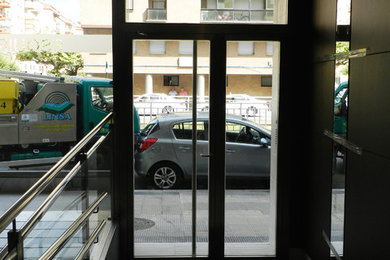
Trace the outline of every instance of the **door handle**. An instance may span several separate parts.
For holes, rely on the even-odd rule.
[[[212,154],[200,154],[201,157],[207,157],[208,158],[212,156]]]
[[[233,149],[226,149],[226,152],[229,153],[234,153],[237,151]]]

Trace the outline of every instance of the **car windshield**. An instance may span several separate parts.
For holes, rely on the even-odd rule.
[[[91,90],[92,99],[92,103],[94,106],[107,112],[111,112],[113,105],[113,89],[110,85],[110,87],[92,87]]]
[[[343,88],[343,89],[339,91],[339,94],[338,92],[335,99],[335,103],[339,103],[343,97],[345,92],[349,89],[345,88]]]

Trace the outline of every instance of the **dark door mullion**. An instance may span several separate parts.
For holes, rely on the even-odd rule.
[[[210,79],[209,102],[210,109],[209,136],[209,188],[209,255],[210,259],[223,259],[224,255],[225,217],[225,125],[226,75],[226,41],[223,35],[218,35],[211,41],[210,60]]]

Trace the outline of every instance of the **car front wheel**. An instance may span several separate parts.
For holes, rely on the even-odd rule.
[[[181,171],[177,165],[170,163],[163,163],[158,165],[157,165],[152,169],[151,174],[153,181],[154,184],[157,188],[162,189],[169,189],[174,188],[179,186],[181,175]]]
[[[258,111],[256,107],[252,106],[246,109],[248,110],[246,112],[248,116],[252,116],[257,114]]]
[[[167,114],[175,112],[174,111],[174,109],[170,106],[166,106],[162,109],[162,113],[167,113]]]

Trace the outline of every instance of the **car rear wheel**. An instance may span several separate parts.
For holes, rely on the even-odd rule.
[[[176,165],[172,163],[166,162],[167,163],[162,163],[155,166],[153,168],[151,172],[152,180],[153,178],[153,183],[157,188],[162,189],[169,189],[178,187],[180,183],[181,179],[181,172],[180,168]]]

